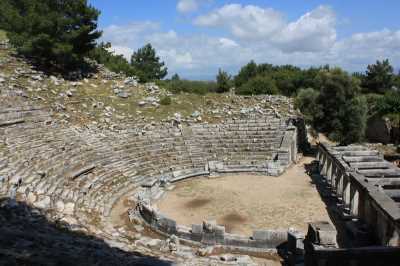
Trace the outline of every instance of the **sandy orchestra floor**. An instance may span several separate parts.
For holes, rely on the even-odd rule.
[[[326,208],[310,178],[306,173],[304,165],[311,162],[313,158],[305,157],[297,164],[293,166],[280,177],[272,177],[247,174],[223,176],[216,178],[207,178],[203,177],[192,179],[178,183],[175,189],[169,192],[165,196],[157,205],[161,212],[167,216],[174,219],[180,224],[189,226],[194,223],[198,224],[205,220],[216,220],[218,224],[225,225],[227,232],[251,235],[254,229],[283,229],[294,228],[307,232],[307,222],[323,220],[330,221]]]

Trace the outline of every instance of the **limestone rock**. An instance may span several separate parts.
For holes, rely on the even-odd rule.
[[[50,208],[51,201],[49,196],[44,196],[44,198],[42,200],[38,201],[35,203],[34,204],[37,208],[46,209]]]

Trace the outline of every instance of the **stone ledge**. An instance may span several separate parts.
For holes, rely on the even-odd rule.
[[[130,210],[130,214],[134,212],[149,226],[153,229],[168,235],[175,235],[184,240],[195,242],[199,244],[212,246],[219,245],[223,246],[256,249],[275,249],[282,244],[287,242],[288,238],[288,231],[270,230],[258,230],[254,231],[252,236],[248,237],[239,235],[226,233],[224,226],[218,225],[213,221],[209,222],[203,222],[203,224],[193,224],[191,228],[177,224],[175,220],[168,218],[161,214],[153,207],[143,202],[139,202],[136,207],[135,211]]]

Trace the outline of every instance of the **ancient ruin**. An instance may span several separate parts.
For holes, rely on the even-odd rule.
[[[155,204],[177,183],[194,178],[206,178],[241,173],[256,174],[279,179],[282,174],[298,162],[304,152],[309,152],[306,128],[301,114],[295,112],[291,100],[281,96],[259,96],[250,99],[233,95],[226,97],[240,107],[235,109],[227,104],[217,110],[214,106],[185,116],[177,113],[167,119],[146,120],[145,116],[139,117],[145,109],[137,110],[138,118],[124,116],[111,107],[97,101],[81,102],[73,98],[83,84],[57,78],[29,68],[24,61],[7,56],[7,65],[18,66],[0,76],[0,190],[1,200],[0,223],[8,225],[1,228],[2,237],[1,254],[5,253],[5,262],[57,263],[52,254],[71,263],[75,260],[90,264],[102,261],[112,265],[169,265],[174,262],[183,265],[256,265],[258,260],[262,263],[293,265],[397,265],[400,258],[400,182],[400,169],[385,160],[379,152],[360,145],[340,147],[319,142],[315,161],[307,166],[311,185],[317,189],[330,217],[331,221],[310,221],[307,232],[292,228],[281,229],[256,228],[250,236],[228,233],[224,225],[208,220],[189,226],[180,224],[157,209]],[[138,85],[135,79],[118,76],[101,69],[98,76],[86,79],[85,83],[94,88],[106,83],[111,93],[110,99],[127,100],[138,90],[147,92],[138,101],[139,108],[157,108],[162,91],[155,84]],[[101,116],[99,120],[79,121],[93,114]],[[48,83],[60,90],[47,89]],[[254,101],[252,106],[245,106],[246,101]]]

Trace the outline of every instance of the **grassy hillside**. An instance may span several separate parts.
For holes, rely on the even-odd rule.
[[[162,121],[169,121],[177,116],[192,121],[214,122],[227,117],[239,117],[245,114],[255,114],[261,116],[274,110],[284,114],[288,112],[288,99],[283,97],[276,100],[267,100],[263,97],[245,97],[226,94],[211,93],[204,95],[185,93],[172,93],[162,87],[155,92],[150,90],[148,85],[131,85],[125,83],[125,77],[117,77],[109,80],[105,73],[101,71],[88,78],[75,82],[64,80],[60,77],[54,77],[36,70],[33,66],[21,59],[14,56],[12,50],[0,49],[0,71],[0,75],[5,78],[5,88],[12,88],[12,90],[22,90],[30,102],[54,110],[54,116],[66,122],[81,125],[95,124],[122,125],[126,122],[147,123]],[[165,105],[156,102],[168,96],[171,100],[171,104]],[[127,94],[127,97],[120,97],[118,89]],[[5,32],[0,34],[5,39]]]

